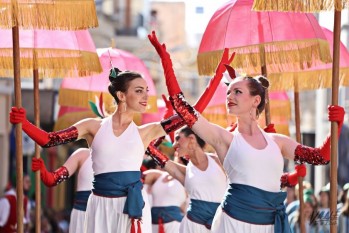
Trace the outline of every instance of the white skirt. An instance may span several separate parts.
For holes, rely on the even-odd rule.
[[[78,210],[73,208],[72,212],[71,213],[69,228],[69,232],[72,233],[83,233],[84,231],[84,225],[85,215],[85,211]]]
[[[196,223],[188,219],[186,215],[185,215],[182,220],[181,224],[180,225],[179,233],[210,233],[211,231],[204,226],[204,225]]]
[[[167,223],[164,224],[164,229],[166,233],[177,233],[179,232],[180,222],[174,221]],[[152,232],[154,233],[158,233],[159,231],[158,232],[159,228],[159,225],[157,224],[152,224]]]
[[[247,233],[274,233],[274,225],[260,225],[252,224],[240,221],[230,217],[224,212],[223,212],[221,207],[219,207],[216,212],[215,216],[213,220],[211,231],[213,233],[242,233],[240,232]]]
[[[131,227],[131,222],[127,214],[123,213],[126,197],[112,198],[103,197],[95,195],[92,192],[88,200],[87,206],[85,223],[84,228],[84,233],[97,233],[101,232],[106,233],[130,233]],[[152,233],[151,222],[151,215],[149,203],[148,198],[145,191],[142,190],[143,197],[145,204],[142,212],[142,216],[141,227],[142,233]],[[135,228],[137,233],[137,224],[135,220]]]

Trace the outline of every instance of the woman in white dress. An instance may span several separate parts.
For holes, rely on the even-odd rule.
[[[228,113],[236,115],[237,119],[237,129],[232,133],[217,125],[210,123],[202,116],[185,100],[172,69],[169,69],[172,65],[165,47],[154,39],[153,44],[161,58],[164,70],[169,96],[175,111],[182,117],[195,133],[214,148],[227,173],[230,184],[224,199],[218,209],[212,224],[212,232],[222,233],[227,232],[231,233],[250,232],[291,232],[285,211],[284,201],[287,193],[280,191],[280,178],[282,174],[284,158],[298,162],[317,165],[328,164],[330,160],[330,135],[326,139],[323,145],[318,148],[313,148],[302,145],[289,137],[279,134],[267,134],[259,126],[257,120],[265,106],[265,94],[269,84],[268,80],[262,76],[256,77],[238,77],[233,80],[228,87],[226,103]],[[337,123],[340,131],[344,116],[344,109],[339,106],[329,106],[329,120]]]
[[[144,172],[144,183],[152,199],[151,211],[152,215],[152,225],[153,233],[178,233],[180,223],[183,217],[183,210],[186,205],[186,199],[187,195],[185,190],[182,184],[177,180],[170,176],[168,172],[162,171],[158,169],[151,169]]]
[[[42,159],[33,157],[32,160],[32,171],[36,171],[40,170],[40,176],[42,181],[45,185],[49,187],[53,187],[65,180],[57,178],[60,170],[66,168],[69,174],[68,176],[70,177],[76,172],[78,172],[76,190],[75,194],[73,207],[70,218],[69,232],[74,233],[83,233],[86,207],[89,195],[91,194],[93,177],[92,162],[90,151],[88,148],[82,148],[75,151],[60,168],[53,172],[48,172]]]

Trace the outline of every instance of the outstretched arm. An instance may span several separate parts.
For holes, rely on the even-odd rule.
[[[296,162],[313,164],[314,165],[324,165],[330,163],[330,149],[331,135],[329,134],[325,140],[322,146],[315,148],[310,147],[302,145],[287,137],[279,135],[276,139],[281,148],[282,153],[287,159],[292,159]],[[344,118],[345,110],[340,106],[333,105],[328,107],[329,114],[328,117],[329,121],[338,123],[338,138],[340,133]]]
[[[42,181],[46,186],[51,187],[55,186],[64,181],[74,174],[89,157],[90,153],[89,149],[85,148],[81,148],[83,149],[79,149],[73,153],[63,165],[53,172],[51,172],[47,171],[46,167],[42,158],[32,158],[32,171],[35,172],[40,170],[40,177]]]

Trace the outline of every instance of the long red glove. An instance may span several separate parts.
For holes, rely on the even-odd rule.
[[[265,127],[264,130],[265,132],[270,133],[276,133],[276,131],[274,127],[274,124],[271,123]]]
[[[25,133],[37,143],[42,147],[50,147],[62,144],[65,144],[74,141],[78,138],[78,132],[76,127],[72,126],[64,130],[53,132],[47,133],[46,131],[42,130],[29,122],[26,117],[26,110],[23,108],[12,107],[10,114],[10,123],[15,124],[22,123],[22,128]]]
[[[328,164],[330,160],[331,144],[330,146],[331,140],[331,135],[329,134],[325,140],[322,146],[315,148],[309,147],[302,145],[298,145],[295,150],[295,156],[294,161],[302,163],[306,162],[307,163],[315,165],[321,165]],[[332,105],[328,107],[329,114],[328,117],[329,121],[338,123],[338,137],[339,137],[343,123],[345,112],[343,107],[335,105]]]
[[[167,99],[165,95],[162,95],[162,97],[165,103],[165,107],[166,107],[165,113],[163,117],[163,119],[166,119],[174,115],[174,112],[171,102]],[[174,132],[172,131],[173,132],[169,132],[168,134],[170,138],[172,143],[174,142]]]
[[[162,168],[164,167],[169,159],[167,156],[157,149],[154,145],[154,141],[150,143],[150,144],[147,148],[145,153],[149,156]]]
[[[306,165],[304,164],[300,164],[295,166],[295,171],[291,173],[284,173],[281,178],[280,180],[281,184],[281,188],[288,187],[293,187],[298,184],[298,177],[303,177],[303,179],[306,175]]]
[[[57,169],[56,171],[52,172],[48,172],[45,166],[44,162],[41,157],[40,159],[34,157],[33,159],[32,157],[32,171],[35,172],[39,170],[40,170],[40,177],[42,181],[46,186],[51,187],[55,186],[60,183],[68,179],[69,177],[69,173],[66,167],[62,166]]]

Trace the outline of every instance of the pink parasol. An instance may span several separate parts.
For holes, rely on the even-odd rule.
[[[148,70],[142,60],[130,53],[119,49],[104,48],[96,50],[103,68],[103,72],[94,76],[82,78],[67,78],[63,79],[59,93],[59,103],[61,108],[72,107],[80,108],[88,112],[93,113],[89,109],[89,101],[95,102],[96,96],[99,97],[101,92],[103,95],[103,101],[107,112],[110,113],[115,110],[114,100],[108,91],[109,79],[108,80],[109,72],[111,67],[110,60],[111,59],[113,66],[118,68],[121,70],[132,70],[141,73],[147,82],[149,89],[149,97],[147,109],[147,113],[152,113],[157,112],[157,108],[156,91],[154,83],[150,75]],[[55,128],[60,129],[65,123],[59,119],[56,122]],[[66,114],[61,114],[62,117],[69,112],[64,113]]]

